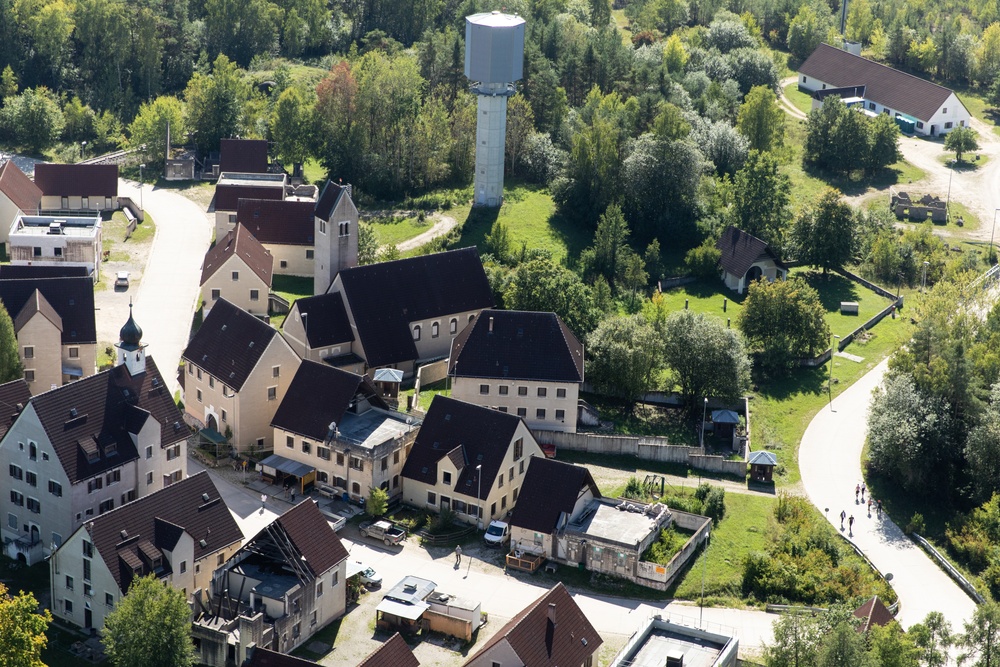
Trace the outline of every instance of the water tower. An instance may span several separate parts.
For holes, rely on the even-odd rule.
[[[515,93],[514,82],[522,78],[525,22],[521,17],[494,11],[466,16],[466,39],[465,74],[472,82],[471,90],[478,96],[474,198],[474,206],[496,207],[502,203],[503,191],[507,98]]]

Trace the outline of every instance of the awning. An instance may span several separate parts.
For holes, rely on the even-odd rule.
[[[69,366],[62,366],[62,373],[65,375],[80,377],[82,377],[82,368],[80,368]]]
[[[217,445],[222,445],[226,443],[226,438],[220,433],[217,430],[209,428],[199,430],[199,436],[208,442]]]
[[[279,455],[271,455],[257,464],[259,469],[265,469],[269,468],[291,476],[302,478],[308,474],[315,471],[314,467],[284,457]]]
[[[347,578],[352,577],[362,572],[368,568],[360,561],[348,561],[346,570],[346,574]]]
[[[379,603],[376,609],[377,612],[382,612],[400,618],[413,621],[417,620],[430,605],[423,603],[406,604],[385,598]]]
[[[712,422],[718,424],[740,424],[740,418],[738,414],[731,410],[713,410],[711,414]]]

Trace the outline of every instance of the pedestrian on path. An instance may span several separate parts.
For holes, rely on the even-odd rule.
[[[263,514],[265,507],[267,496],[266,494],[261,494],[261,506],[260,513]]]
[[[880,499],[876,501],[876,506],[877,514],[878,518],[881,518],[882,512],[882,502]]]
[[[294,487],[292,487],[290,491],[291,497],[291,501],[294,505],[296,494],[296,492]]]
[[[853,525],[855,520],[852,513],[848,520],[849,530],[849,536],[853,536]]]
[[[871,513],[872,503],[873,505],[873,501],[869,496],[869,499],[867,503],[867,514],[868,518],[871,518],[872,514]]]
[[[864,504],[865,502],[865,494],[866,488],[864,482],[862,482],[860,486],[861,503]]]
[[[455,551],[455,567],[456,569],[460,567],[462,555],[462,549],[460,545],[457,545]]]
[[[855,496],[856,504],[858,503],[858,498],[860,491],[860,485],[856,484]]]
[[[844,522],[847,516],[846,510],[842,510],[840,514],[840,529],[844,531]]]

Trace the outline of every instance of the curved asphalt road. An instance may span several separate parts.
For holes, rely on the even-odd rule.
[[[799,463],[803,485],[810,499],[836,528],[840,528],[839,515],[842,510],[855,517],[853,536],[844,533],[886,575],[892,574],[891,583],[901,602],[898,620],[905,629],[922,621],[929,611],[941,611],[955,630],[961,630],[976,608],[971,598],[886,516],[868,518],[865,506],[855,504],[854,489],[862,480],[861,457],[866,435],[867,414],[872,391],[880,384],[888,366],[885,360],[834,399],[832,405],[821,409],[805,431],[799,450]]]

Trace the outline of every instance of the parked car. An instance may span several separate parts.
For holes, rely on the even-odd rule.
[[[360,573],[360,579],[362,583],[370,588],[377,588],[381,587],[382,581],[382,577],[373,568],[369,567]]]
[[[501,546],[509,542],[510,536],[510,527],[508,523],[494,519],[489,525],[483,538],[486,546]]]
[[[127,289],[130,283],[130,273],[127,271],[117,271],[116,276],[114,287],[123,287]]]
[[[383,541],[388,546],[401,543],[406,538],[406,532],[387,521],[378,521],[374,522],[364,522],[360,524],[359,529],[362,537],[366,538],[370,537],[374,539]]]

